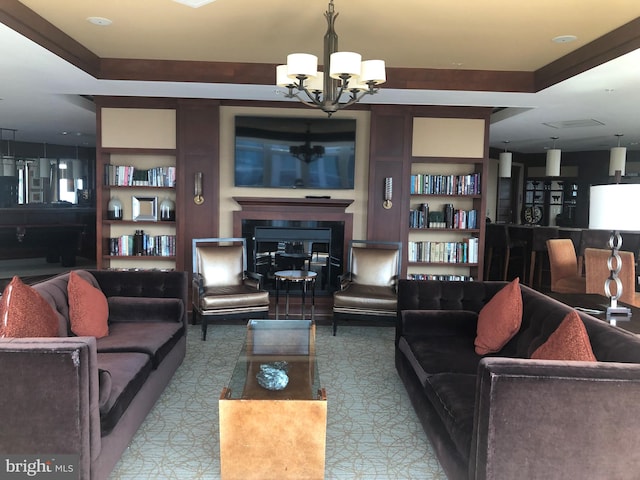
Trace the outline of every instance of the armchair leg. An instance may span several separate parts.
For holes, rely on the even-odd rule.
[[[337,328],[337,322],[334,314],[332,321],[332,326],[333,336],[336,336]]]
[[[202,315],[202,341],[206,341],[207,328],[208,324],[208,320],[206,315]]]

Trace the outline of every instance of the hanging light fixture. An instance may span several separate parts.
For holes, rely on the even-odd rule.
[[[309,164],[324,155],[325,151],[325,147],[321,145],[317,145],[311,146],[311,133],[310,122],[307,122],[307,129],[305,135],[305,143],[298,146],[290,146],[289,149],[290,154],[307,164]]]
[[[289,91],[284,95],[288,98],[296,98],[307,106],[319,108],[330,116],[337,111],[358,102],[364,95],[378,93],[378,86],[386,81],[385,64],[383,60],[374,60],[362,61],[360,54],[352,52],[338,52],[338,37],[334,29],[334,24],[338,14],[334,12],[333,0],[330,0],[325,16],[327,21],[327,29],[324,39],[324,56],[323,71],[318,71],[318,58],[314,55],[302,53],[295,53],[287,55],[287,64],[276,66],[276,84],[280,87],[286,87]]]
[[[553,144],[552,148],[547,150],[546,161],[545,176],[550,177],[556,177],[560,175],[561,150],[555,148],[555,142],[560,137],[551,137]]]
[[[620,147],[620,140],[623,134],[617,134],[614,136],[618,137],[618,143],[617,147],[613,147],[610,152],[609,171],[609,176],[616,176],[616,172],[620,171],[620,176],[625,176],[626,156],[626,147]]]
[[[6,131],[12,133],[13,145],[15,149],[15,140],[16,130],[12,129],[0,128],[0,176],[14,176],[16,168],[15,155],[11,151],[11,144],[10,139],[6,139],[6,155],[3,151],[4,132]]]
[[[499,156],[499,177],[504,178],[511,178],[512,160],[512,152],[507,152],[507,146],[510,141],[504,141],[505,147],[504,152],[501,152]]]

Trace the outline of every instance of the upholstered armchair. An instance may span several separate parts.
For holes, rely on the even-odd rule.
[[[585,248],[584,255],[586,286],[586,293],[594,293],[602,295],[606,295],[604,288],[605,282],[610,277],[610,271],[608,265],[608,261],[611,254],[611,250],[590,248]],[[635,257],[633,253],[628,251],[619,251],[618,253],[621,259],[621,268],[618,276],[622,285],[622,294],[618,300],[622,302],[636,307],[640,307],[640,294],[636,293]],[[615,282],[611,283],[611,294],[617,294]]]
[[[261,288],[261,275],[247,271],[246,239],[242,238],[205,238],[192,240],[193,264],[192,298],[194,323],[200,317],[202,324],[202,340],[206,340],[208,322],[210,318],[267,318],[269,309],[269,293]]]
[[[348,253],[347,272],[340,277],[340,290],[334,293],[333,320],[333,335],[336,335],[338,319],[347,319],[396,318],[397,296],[397,283],[401,272],[402,242],[351,240]]]
[[[549,258],[551,278],[551,291],[558,293],[586,293],[586,282],[585,277],[581,276],[578,271],[578,263],[574,245],[571,239],[558,238],[556,239],[550,239],[546,241]]]

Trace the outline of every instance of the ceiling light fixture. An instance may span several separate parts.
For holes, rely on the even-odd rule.
[[[553,38],[552,41],[555,43],[569,43],[574,41],[577,40],[577,36],[573,35],[561,35]]]
[[[100,26],[108,26],[112,24],[113,23],[110,19],[102,17],[95,16],[91,16],[86,19],[86,20],[95,25]]]
[[[512,160],[512,152],[507,152],[507,146],[509,142],[508,140],[504,141],[505,147],[504,152],[501,152],[499,156],[499,177],[504,178],[511,178]]]
[[[556,177],[560,175],[561,150],[555,148],[555,142],[559,137],[549,137],[553,140],[553,144],[552,148],[547,150],[546,161],[545,176],[552,177]]]
[[[624,134],[617,134],[615,135],[618,139],[618,143],[617,147],[611,148],[610,153],[609,172],[609,176],[617,176],[617,172],[620,172],[621,177],[625,175],[626,159],[626,155],[627,147],[621,147],[620,144],[621,138]]]
[[[200,7],[214,2],[216,0],[172,0],[177,3],[178,3],[194,8],[198,8]]]
[[[386,81],[385,64],[383,60],[374,60],[362,61],[360,54],[352,52],[338,52],[338,37],[334,29],[334,23],[339,13],[334,13],[333,0],[330,0],[325,16],[327,21],[327,29],[324,39],[324,58],[323,71],[318,71],[318,58],[314,55],[302,53],[288,54],[286,65],[279,65],[276,69],[276,84],[280,87],[286,87],[289,91],[284,95],[288,98],[296,98],[307,106],[319,108],[330,116],[337,111],[358,102],[365,94],[376,94],[379,90],[378,86]]]

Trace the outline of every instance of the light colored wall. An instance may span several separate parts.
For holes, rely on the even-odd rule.
[[[332,198],[354,199],[347,212],[353,213],[353,238],[366,238],[366,220],[369,146],[370,116],[369,112],[347,110],[334,114],[335,118],[356,119],[356,130],[355,167],[354,190],[302,189],[276,189],[240,187],[234,187],[234,120],[236,115],[254,115],[300,117],[323,117],[327,115],[317,110],[222,106],[220,110],[220,218],[219,233],[221,237],[233,236],[233,211],[240,211],[241,207],[233,200],[233,196],[258,197],[298,198],[308,195],[328,195]]]

